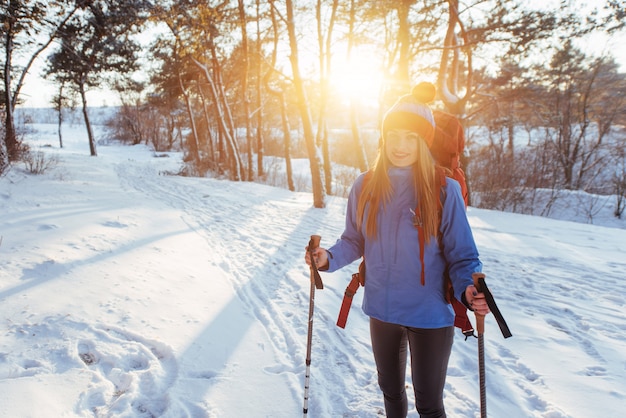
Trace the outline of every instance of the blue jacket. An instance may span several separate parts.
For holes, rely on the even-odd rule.
[[[469,284],[473,284],[472,273],[481,271],[482,266],[468,221],[459,183],[447,177],[445,188],[445,199],[440,227],[443,243],[443,251],[435,238],[425,247],[425,286],[420,283],[421,266],[419,252],[418,232],[413,223],[413,214],[417,201],[413,184],[413,173],[410,167],[388,169],[393,192],[392,199],[378,214],[378,236],[376,240],[365,238],[365,225],[356,225],[356,210],[358,198],[363,186],[364,173],[355,181],[348,199],[345,230],[338,241],[330,248],[328,272],[335,271],[364,256],[366,268],[366,282],[364,288],[363,310],[367,315],[386,322],[419,328],[440,328],[454,325],[454,312],[452,306],[445,301],[444,272],[448,259],[449,273],[457,299],[461,301],[461,295]]]

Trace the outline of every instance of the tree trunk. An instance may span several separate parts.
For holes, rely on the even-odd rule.
[[[59,144],[60,148],[63,148],[62,127],[62,123],[63,119],[62,113],[63,109],[61,107],[58,112],[58,132]]]
[[[58,97],[55,100],[55,108],[58,113],[58,128],[59,148],[63,148],[62,126],[63,118],[63,109],[65,100],[63,94],[64,87],[64,83],[61,83],[59,87]]]
[[[192,134],[190,144],[190,149],[195,165],[199,170],[200,164],[199,144],[197,127],[193,110],[193,107],[191,103],[191,100],[182,80],[180,73],[178,75],[178,79],[181,90],[185,103],[190,122]]]
[[[318,149],[316,146],[312,126],[311,118],[303,82],[299,71],[298,50],[295,28],[293,8],[293,4],[292,0],[286,0],[287,18],[287,25],[291,55],[290,60],[292,69],[298,107],[301,116],[304,136],[310,164],[314,207],[319,208],[324,208],[326,204],[325,199],[325,192],[324,185],[322,181],[321,164],[321,160]]]
[[[291,143],[290,126],[287,114],[287,106],[285,96],[285,94],[281,92],[280,95],[280,100],[281,116],[282,126],[284,134],[284,155],[285,159],[288,188],[291,191],[295,191],[295,187],[293,177],[293,173],[291,157],[290,152],[291,147]]]
[[[263,117],[262,94],[262,61],[261,57],[263,56],[261,46],[262,38],[260,26],[260,0],[256,0],[256,11],[257,47],[257,60],[256,73],[257,81],[256,86],[257,110],[257,127],[256,129],[257,145],[256,149],[257,153],[257,174],[260,179],[264,176],[264,169],[263,165],[264,153],[263,130]]]
[[[17,143],[15,134],[13,118],[13,114],[9,108],[7,108],[5,114],[5,136],[2,140],[0,144],[0,175],[4,173],[9,166],[11,160],[14,160],[9,156],[16,153],[15,148]]]
[[[87,130],[90,152],[90,156],[97,156],[96,144],[91,125],[88,113],[88,107],[86,97],[85,87],[84,82],[81,81],[79,84],[79,90],[82,102],[82,111]]]
[[[513,120],[509,120],[508,122],[507,120],[507,127],[508,143],[507,150],[511,157],[514,157],[515,151],[515,126],[513,122]],[[510,109],[509,117],[513,119],[513,109]]]
[[[438,96],[443,102],[449,112],[457,116],[461,116],[465,114],[465,107],[472,91],[472,80],[473,76],[472,59],[472,53],[464,26],[459,17],[458,0],[448,0],[449,15],[448,26],[443,48],[437,82],[438,92]],[[467,63],[466,73],[462,78],[460,70],[462,53],[466,55]],[[461,79],[465,80],[465,85],[463,89],[466,92],[461,96],[459,87]],[[463,44],[459,44],[459,39],[455,31],[457,26],[459,27],[461,36],[463,40]]]
[[[411,43],[409,21],[409,11],[411,6],[414,2],[414,0],[402,0],[397,4],[398,24],[398,32],[399,54],[398,65],[395,73],[393,77],[394,79],[395,85],[398,91],[393,93],[404,94],[408,93],[411,85],[409,70],[410,62],[410,45]]]
[[[278,25],[273,0],[270,0],[270,15],[272,24],[273,38],[274,39],[270,65],[266,73],[263,78],[265,89],[271,94],[278,98],[280,107],[282,127],[284,138],[284,151],[288,189],[291,191],[295,191],[290,151],[291,151],[291,143],[290,126],[287,111],[286,95],[284,90],[273,89],[270,85],[270,80],[272,75],[275,71],[276,66],[279,35]]]
[[[338,4],[338,0],[333,0],[332,6],[332,10],[328,25],[328,29],[326,37],[324,37],[321,11],[322,1],[318,0],[316,6],[316,15],[318,35],[319,56],[320,68],[320,95],[319,112],[316,139],[316,145],[322,148],[324,176],[326,191],[328,194],[332,194],[332,166],[330,158],[330,153],[328,141],[328,132],[326,118],[326,113],[329,94],[329,78],[331,71],[331,58],[332,36]]]
[[[211,40],[210,46],[212,66],[215,78],[211,77],[206,66],[201,64],[205,75],[211,86],[212,91],[220,116],[220,122],[226,136],[226,139],[232,152],[230,155],[231,160],[230,165],[233,175],[235,181],[242,181],[244,174],[243,162],[239,150],[237,134],[228,102],[223,87],[221,80],[221,75],[220,66],[215,46]],[[198,61],[194,59],[198,64]]]
[[[241,84],[243,101],[243,110],[245,122],[248,166],[247,175],[247,180],[252,181],[254,177],[252,137],[251,132],[250,107],[250,100],[248,90],[249,64],[248,53],[248,46],[247,21],[244,4],[243,0],[238,0],[238,6],[241,30],[243,55],[242,76]]]
[[[0,175],[2,175],[9,165],[8,153],[6,149],[6,145],[4,139],[0,141]]]
[[[242,166],[238,149],[235,138],[233,137],[232,130],[227,127],[226,122],[226,118],[223,112],[218,95],[217,88],[212,77],[209,73],[206,65],[193,58],[192,59],[195,65],[202,70],[205,78],[209,84],[211,93],[216,106],[217,118],[220,130],[224,136],[231,153],[231,169],[232,176],[235,181],[242,181]]]
[[[328,194],[332,194],[332,169],[328,136],[328,131],[326,122],[324,122],[322,128],[321,145],[323,161],[323,168],[325,183],[325,187]]]
[[[15,131],[13,110],[14,110],[13,102],[11,94],[11,79],[13,42],[12,31],[10,27],[6,32],[5,43],[4,89],[5,117],[5,131],[4,146],[0,151],[0,174],[2,174],[9,164],[9,162],[16,159],[18,154],[16,133]],[[12,20],[8,19],[8,24],[12,26]]]
[[[206,128],[206,138],[208,149],[208,159],[210,163],[211,168],[215,170],[218,165],[217,163],[219,159],[214,146],[213,136],[211,132],[211,127],[207,101],[203,91],[199,86],[199,91]]]
[[[260,179],[264,175],[264,169],[263,165],[264,155],[263,127],[263,110],[262,103],[261,80],[261,73],[259,68],[258,76],[257,80],[257,106],[256,113],[257,111],[256,128],[256,141],[257,163],[257,174]]]

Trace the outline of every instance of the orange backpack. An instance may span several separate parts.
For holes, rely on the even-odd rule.
[[[467,207],[469,199],[465,175],[461,167],[460,158],[465,146],[465,140],[463,128],[460,122],[454,115],[441,111],[433,111],[436,125],[433,143],[430,148],[431,153],[439,166],[436,172],[436,181],[440,190],[444,187],[446,174],[460,183],[463,199]],[[474,334],[474,329],[467,315],[467,307],[455,298],[451,281],[446,272],[445,282],[447,302],[452,304],[455,314],[454,326],[460,328],[466,338]],[[358,272],[352,275],[352,279],[345,291],[342,304],[336,325],[344,329],[353,297],[360,286],[365,286],[365,264],[363,260],[359,265]],[[424,282],[424,262],[423,258],[425,239],[421,226],[417,225],[420,254],[422,268],[421,275],[422,285]],[[364,182],[371,176],[371,171],[367,173]],[[419,208],[415,208],[416,214],[419,218]],[[443,206],[443,200],[439,206],[441,212]],[[451,172],[447,174],[441,167]]]
[[[448,169],[453,173],[449,176],[459,182],[466,207],[469,203],[469,197],[465,174],[461,166],[460,157],[464,150],[465,140],[463,128],[458,118],[451,114],[442,111],[434,110],[433,114],[436,126],[434,139],[430,149],[435,160],[439,165]]]

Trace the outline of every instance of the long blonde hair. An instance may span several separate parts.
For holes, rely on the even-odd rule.
[[[418,159],[412,166],[414,184],[421,221],[424,229],[425,240],[428,244],[433,237],[437,238],[439,225],[439,215],[438,206],[440,202],[440,190],[436,190],[435,167],[435,162],[424,140],[418,139]],[[362,225],[365,220],[366,237],[374,239],[377,235],[377,216],[380,209],[385,207],[391,199],[393,192],[388,174],[388,170],[391,165],[385,153],[384,138],[371,173],[366,174],[370,177],[364,183],[357,205],[357,224]],[[364,219],[367,207],[367,219]]]

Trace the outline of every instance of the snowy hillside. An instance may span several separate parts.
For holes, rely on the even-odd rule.
[[[346,199],[330,198],[326,209],[313,209],[311,195],[256,184],[171,176],[179,168],[181,155],[158,158],[145,147],[98,146],[99,157],[90,157],[84,127],[66,127],[63,149],[58,149],[53,125],[35,125],[27,140],[33,149],[58,158],[58,164],[39,176],[28,174],[22,165],[15,165],[0,181],[0,417],[294,417],[302,413],[310,276],[302,252],[312,233],[322,235],[322,246],[332,244],[342,231]],[[469,215],[490,287],[514,336],[504,340],[492,316],[486,320],[487,398],[489,417],[597,418],[621,416],[626,402],[626,229],[600,226],[572,222],[469,208]],[[355,266],[332,274],[321,274],[327,288],[316,293],[309,417],[377,417],[385,414],[370,347],[367,319],[360,310],[362,291],[357,294],[345,331],[334,325],[344,291]],[[467,340],[457,331],[444,394],[449,417],[480,417],[476,339]],[[418,417],[411,403],[409,416]]]

